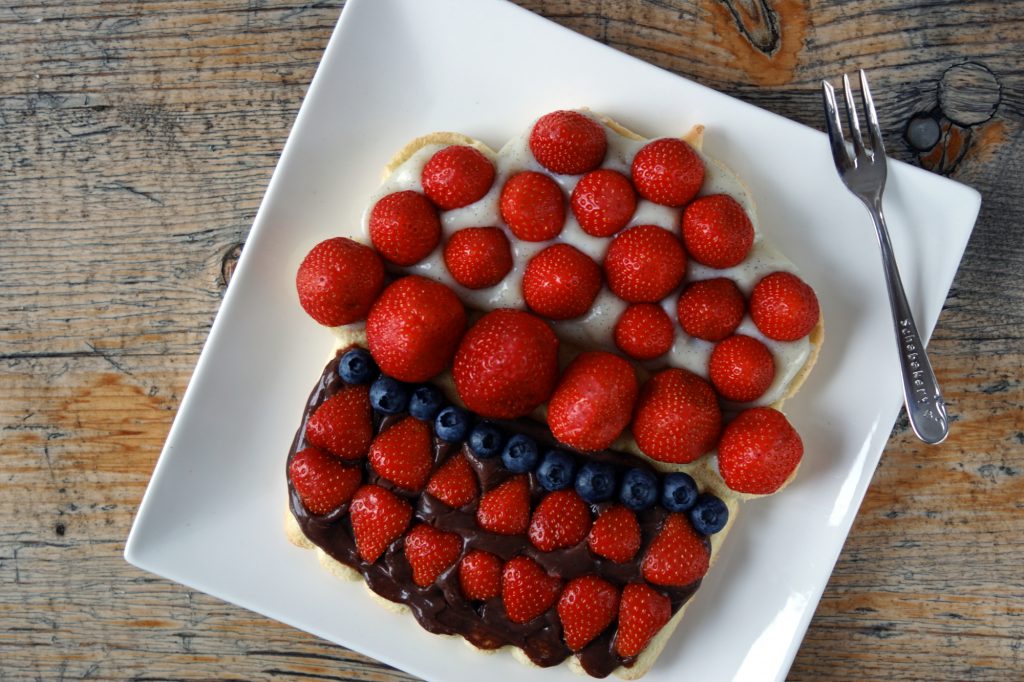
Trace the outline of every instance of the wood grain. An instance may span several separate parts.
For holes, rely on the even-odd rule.
[[[133,2],[8,0],[0,6],[0,590],[0,679],[404,679],[409,677],[357,654],[134,569],[121,559],[124,538],[291,123],[343,3],[263,0]],[[1010,680],[1024,671],[1024,392],[1024,208],[1019,196],[1024,183],[1024,1],[924,2],[902,0],[518,0],[520,5],[606,44],[808,125],[821,127],[817,80],[862,66],[870,69],[890,153],[968,183],[984,193],[982,212],[930,347],[956,423],[948,443],[925,449],[899,422],[790,675],[793,680]],[[940,129],[937,144],[914,145],[903,132],[914,117]]]

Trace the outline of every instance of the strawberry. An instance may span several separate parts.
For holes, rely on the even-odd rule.
[[[618,563],[624,563],[632,560],[641,546],[641,530],[635,513],[623,505],[613,505],[601,513],[595,521],[587,539],[590,550],[596,555]]]
[[[495,178],[495,168],[491,161],[478,150],[469,146],[453,145],[444,148],[435,153],[426,164],[421,175],[421,182],[425,194],[435,205],[444,210],[454,209],[466,206],[477,201],[487,194]]]
[[[633,358],[639,360],[648,360],[661,356],[671,349],[675,335],[674,326],[671,319],[661,306],[653,303],[636,303],[629,306],[618,319],[614,328],[614,338],[617,348]]]
[[[563,633],[566,644],[572,651],[578,651],[589,643],[611,624],[618,614],[620,599],[619,590],[609,582],[595,575],[586,575],[571,580],[562,593],[557,606],[557,611],[563,627]]]
[[[756,284],[751,295],[750,304],[751,317],[760,331],[770,338],[781,341],[795,341],[807,336],[816,325],[820,316],[819,304],[813,289],[797,276],[791,273],[778,271],[766,276]]]
[[[713,268],[721,269],[736,266],[746,259],[754,239],[754,229],[750,220],[743,208],[736,200],[726,194],[716,194],[698,198],[688,205],[683,214],[681,230],[686,250],[695,261]]]
[[[346,238],[332,238],[319,243],[306,255],[299,267],[296,277],[296,286],[301,307],[318,323],[330,327],[348,324],[365,318],[370,308],[384,285],[384,266],[378,253],[367,246]]]
[[[686,333],[693,337],[709,341],[719,341],[731,335],[741,323],[745,310],[745,301],[743,295],[733,280],[725,278],[715,278],[693,282],[685,288],[677,302],[677,316],[681,326]]]
[[[426,483],[433,465],[433,443],[431,430],[429,425],[408,415],[378,435],[370,446],[369,455],[370,464],[380,477],[401,488],[412,491],[420,491]]]
[[[432,585],[441,573],[457,562],[462,549],[462,538],[458,534],[439,530],[426,523],[421,523],[412,528],[405,538],[404,551],[406,558],[410,565],[414,583],[422,588]]]
[[[367,318],[366,331],[369,350],[382,372],[400,381],[413,382],[423,381],[438,374],[448,366],[466,327],[466,315],[462,303],[447,286],[420,276],[413,275],[396,280],[386,288],[371,309]]]
[[[718,447],[718,466],[725,483],[734,491],[752,494],[770,494],[775,492],[790,478],[802,459],[803,445],[800,436],[781,412],[769,407],[757,407],[743,411],[726,426]]]
[[[559,577],[548,575],[538,563],[526,556],[517,556],[506,563],[502,571],[501,584],[501,594],[507,616],[514,623],[523,624],[548,611],[555,602],[561,590],[562,582]]]
[[[405,501],[386,489],[371,484],[362,486],[353,496],[350,508],[350,519],[357,552],[366,562],[373,563],[380,557],[392,542],[401,536],[410,523],[413,513],[412,507]]]
[[[672,615],[671,600],[666,596],[659,593],[644,583],[629,583],[622,591],[618,616],[618,627],[615,638],[615,652],[623,658],[632,658],[638,656],[646,647],[651,638],[667,624]]]
[[[513,261],[510,242],[502,229],[494,227],[473,227],[460,230],[454,233],[444,247],[443,255],[446,266],[453,279],[461,285],[471,289],[479,289],[492,286],[500,282],[513,267]]]
[[[579,354],[565,370],[548,404],[547,420],[552,433],[559,441],[576,449],[596,451],[609,447],[629,423],[638,392],[638,385],[633,368],[629,362],[616,355],[602,351],[590,351]]]
[[[477,478],[469,462],[464,454],[458,452],[453,455],[440,466],[429,480],[426,491],[450,507],[456,508],[464,506],[476,499],[478,492]]]
[[[608,169],[599,169],[586,174],[581,178],[572,191],[570,202],[573,213],[584,232],[597,237],[609,237],[625,227],[635,212],[637,204],[636,193],[629,179],[619,172]]]
[[[682,587],[702,578],[708,570],[710,561],[710,553],[704,538],[696,532],[684,514],[674,513],[666,517],[658,534],[654,539],[643,558],[641,566],[642,575],[648,582],[663,586]]]
[[[542,551],[547,552],[577,545],[586,537],[591,525],[589,507],[574,490],[561,490],[548,493],[536,507],[529,525],[528,536],[533,545]]]
[[[525,301],[534,312],[549,318],[559,320],[579,317],[588,312],[601,287],[601,270],[591,258],[574,247],[561,242],[546,248],[531,258],[525,270],[522,287]]]
[[[647,143],[635,156],[632,163],[631,174],[634,185],[641,196],[657,204],[675,207],[683,206],[697,194],[703,183],[705,172],[702,160],[689,144],[679,139],[663,138]]]
[[[735,402],[748,402],[760,398],[771,385],[775,375],[775,364],[771,351],[760,341],[752,337],[736,334],[718,343],[712,351],[709,362],[709,377],[716,390],[724,399]]]
[[[332,456],[316,448],[305,448],[294,455],[289,466],[289,477],[303,504],[310,513],[317,515],[323,515],[349,501],[361,482],[362,476],[362,468],[355,466],[347,466]]]
[[[517,535],[526,532],[530,521],[530,493],[526,475],[516,475],[484,494],[479,504],[476,515],[477,523],[483,530],[502,535]]]
[[[305,436],[310,445],[326,450],[343,459],[357,459],[365,455],[373,438],[372,410],[368,396],[368,385],[348,385],[322,403],[314,412],[306,424]]]
[[[472,550],[463,557],[459,567],[459,580],[462,591],[467,599],[481,601],[489,600],[501,594],[502,561],[496,555],[480,550]]]
[[[722,417],[715,392],[708,382],[687,370],[671,368],[655,374],[641,389],[632,426],[633,435],[642,452],[655,460],[671,463],[685,463],[692,462],[715,446],[721,429]]]
[[[685,252],[679,240],[670,232],[654,225],[641,225],[622,232],[613,239],[606,253],[604,267],[609,288],[620,298],[629,302],[658,302],[680,284],[685,273],[687,261]]]
[[[548,399],[554,387],[558,373],[558,340],[546,323],[529,313],[507,309],[500,309],[484,314],[465,335],[456,353],[453,368],[453,378],[458,394],[469,409],[483,417],[509,419],[523,416]]]
[[[539,172],[525,171],[512,176],[502,188],[499,205],[501,216],[515,236],[524,241],[536,242],[552,239],[560,233],[564,226],[566,215],[565,201],[559,186],[551,177]]]
[[[440,241],[441,227],[436,207],[423,195],[410,189],[383,196],[372,208],[369,219],[369,235],[374,246],[386,260],[400,266],[409,266],[419,262],[433,251]]]
[[[603,127],[593,119],[574,111],[559,110],[542,116],[536,123],[530,133],[529,144],[532,153],[539,163],[552,172],[562,174],[580,174],[592,170],[600,165],[604,158],[607,148],[607,141]]]

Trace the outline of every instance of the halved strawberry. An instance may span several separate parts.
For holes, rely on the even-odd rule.
[[[640,527],[634,512],[621,505],[613,505],[601,513],[595,521],[587,539],[590,550],[597,555],[618,563],[624,563],[633,559],[640,547],[642,539]]]
[[[322,403],[313,413],[306,425],[306,438],[310,445],[326,450],[343,459],[357,459],[365,455],[373,438],[372,410],[368,396],[368,385],[348,385]]]
[[[404,541],[404,553],[412,569],[413,581],[417,586],[426,587],[434,583],[439,575],[455,563],[462,551],[462,537],[456,533],[439,530],[426,523],[420,523],[411,529]]]
[[[750,310],[752,319],[760,331],[770,338],[782,341],[795,341],[807,336],[816,325],[820,315],[819,303],[813,289],[800,278],[792,273],[777,271],[766,276],[755,285],[750,300]]]
[[[497,285],[513,268],[513,261],[510,242],[502,229],[494,227],[470,227],[455,232],[445,245],[443,255],[447,269],[455,281],[469,289],[479,289]]]
[[[561,442],[578,449],[595,451],[609,447],[629,423],[637,397],[638,387],[634,369],[629,362],[614,354],[602,351],[588,351],[577,356],[566,369],[548,403],[547,422],[554,436]]]
[[[631,173],[633,182],[639,194],[654,203],[676,207],[684,205],[696,196],[703,183],[705,172],[703,163],[699,156],[689,144],[679,139],[663,138],[647,143],[634,157]]]
[[[414,492],[421,490],[427,481],[433,465],[433,445],[431,429],[429,425],[409,415],[378,435],[370,446],[369,461],[375,471],[384,479],[401,488]]]
[[[375,562],[393,542],[401,536],[410,523],[413,513],[412,506],[388,490],[372,484],[362,486],[353,496],[350,508],[350,519],[357,551],[364,560],[371,563]]]
[[[620,298],[629,302],[657,302],[666,296],[680,284],[686,271],[687,259],[681,242],[670,232],[654,225],[640,225],[619,233],[612,241],[606,253],[604,267],[609,288]]]
[[[561,174],[580,174],[596,168],[603,161],[607,147],[606,135],[602,126],[591,118],[574,111],[560,110],[542,116],[533,127],[529,139],[529,146],[534,156],[542,166],[553,172]]]
[[[636,193],[629,179],[620,173],[610,169],[599,169],[586,174],[579,181],[574,188],[570,199],[572,211],[584,232],[597,237],[609,237],[625,227],[635,212],[637,204]]]
[[[724,193],[700,197],[686,207],[681,224],[681,231],[686,250],[695,261],[713,268],[722,269],[738,265],[746,259],[754,239],[754,230],[751,222],[743,208],[736,200]]]
[[[440,221],[435,206],[423,195],[410,189],[383,196],[372,208],[369,219],[369,235],[374,246],[387,261],[402,266],[409,266],[419,262],[433,251],[440,241],[441,233]]]
[[[460,563],[459,570],[459,576],[460,586],[465,597],[471,600],[484,601],[499,596],[501,592],[501,580],[503,564],[500,558],[488,552],[480,550],[472,550],[465,555]]]
[[[675,330],[671,319],[661,306],[653,303],[636,303],[629,306],[618,319],[614,328],[614,338],[616,345],[621,351],[638,360],[649,360],[665,354],[671,349],[675,335]]]
[[[560,243],[548,247],[532,257],[526,267],[522,283],[524,299],[529,307],[538,314],[551,319],[561,320],[580,317],[589,311],[601,287],[601,269],[590,257],[568,244]]]
[[[684,514],[676,513],[667,516],[664,521],[662,527],[645,554],[641,566],[643,577],[649,582],[657,585],[681,587],[692,583],[705,575],[709,567],[710,553],[703,537],[696,532]]]
[[[771,351],[760,341],[752,337],[736,334],[716,344],[709,359],[709,378],[720,395],[727,400],[737,402],[748,402],[760,398],[770,387],[775,375],[775,364]]]
[[[542,551],[548,552],[577,545],[586,537],[591,525],[589,507],[574,490],[558,490],[550,493],[543,498],[534,511],[529,525],[528,536],[533,545]]]
[[[715,447],[721,428],[722,415],[715,392],[708,382],[687,370],[670,367],[653,376],[641,389],[632,426],[633,435],[642,452],[652,458],[662,462],[675,463],[690,463]]]
[[[534,171],[523,171],[509,178],[501,191],[499,206],[501,216],[515,236],[524,241],[544,241],[555,238],[563,229],[566,217],[565,199],[559,186],[550,176]]]
[[[726,278],[712,278],[691,283],[684,290],[677,301],[677,316],[683,330],[691,336],[708,341],[719,341],[733,334],[742,320],[746,305],[743,295],[733,280]]]
[[[718,447],[718,465],[724,481],[732,490],[752,494],[770,494],[776,492],[789,478],[800,463],[803,453],[803,445],[800,436],[781,412],[769,407],[758,407],[743,411],[726,426]]]
[[[672,618],[671,602],[669,598],[643,583],[629,583],[623,590],[621,597],[618,618],[618,626],[615,638],[615,652],[626,659],[638,656],[647,646],[650,641],[668,622]]]
[[[466,456],[461,452],[456,452],[440,466],[429,480],[426,491],[443,502],[450,507],[457,508],[464,506],[476,499],[478,492],[478,485],[476,476]]]
[[[619,590],[606,580],[595,575],[586,575],[571,580],[562,592],[557,609],[563,628],[563,633],[566,644],[572,651],[579,651],[608,627],[618,614],[620,598]]]
[[[502,598],[507,616],[512,622],[522,624],[530,621],[549,610],[555,602],[561,590],[562,582],[560,578],[547,574],[538,563],[526,556],[517,556],[506,563],[502,572],[501,589]]]
[[[296,286],[301,307],[317,322],[326,326],[340,326],[364,319],[384,285],[384,266],[378,253],[369,247],[346,238],[332,238],[319,243],[306,255],[298,269],[296,277]]]
[[[477,201],[486,195],[494,181],[495,169],[491,161],[478,150],[469,146],[453,145],[444,148],[435,153],[426,164],[421,175],[421,182],[425,193],[430,200],[441,209],[449,210],[466,206]]]
[[[524,533],[528,528],[530,520],[530,492],[526,475],[517,475],[484,494],[479,504],[476,515],[477,523],[483,530],[502,535],[515,535]]]
[[[292,484],[307,510],[314,515],[323,515],[348,502],[362,481],[362,468],[357,466],[347,466],[330,455],[316,448],[306,448],[296,453],[289,465],[289,474]]]

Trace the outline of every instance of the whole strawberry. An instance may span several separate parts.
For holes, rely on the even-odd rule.
[[[443,255],[447,269],[456,282],[470,289],[480,289],[496,285],[509,273],[513,266],[513,261],[510,242],[502,229],[494,227],[472,227],[459,230],[453,234],[444,247]]]
[[[530,502],[528,481],[525,475],[516,475],[483,495],[476,513],[477,524],[485,531],[502,535],[516,535],[524,533],[528,528],[530,520]]]
[[[636,193],[629,178],[616,171],[608,169],[599,169],[586,174],[579,181],[574,188],[570,200],[572,210],[583,231],[596,237],[608,237],[623,229],[628,223],[635,212],[637,204]]]
[[[447,286],[420,276],[413,275],[396,280],[387,287],[370,310],[366,325],[367,342],[372,355],[382,372],[400,381],[413,382],[424,381],[438,374],[448,366],[466,327],[466,317],[463,305]]]
[[[419,262],[433,251],[440,241],[441,233],[440,221],[435,206],[423,195],[410,189],[383,196],[372,208],[369,219],[369,235],[374,246],[386,260],[400,266],[409,266]]]
[[[772,384],[775,374],[775,364],[771,351],[760,341],[752,337],[736,334],[718,343],[712,351],[709,362],[709,377],[716,390],[724,399],[735,402],[748,402],[759,399]]]
[[[787,272],[777,271],[766,276],[755,285],[750,300],[750,310],[752,319],[760,331],[770,338],[781,341],[795,341],[807,336],[816,325],[820,316],[819,304],[813,289],[797,276]]]
[[[698,198],[687,206],[683,215],[681,230],[686,250],[695,261],[713,268],[722,269],[738,265],[746,259],[754,239],[754,230],[751,222],[743,208],[736,200],[726,194],[716,194]]]
[[[501,190],[499,206],[501,216],[515,236],[521,240],[532,242],[549,240],[557,236],[564,227],[566,215],[565,200],[560,187],[550,176],[535,171],[524,171],[510,177]]]
[[[435,153],[425,166],[421,175],[421,183],[427,197],[438,207],[445,210],[460,208],[473,203],[485,196],[493,183],[495,176],[494,166],[488,158],[471,146],[453,145],[444,148]]]
[[[296,285],[301,306],[318,323],[331,327],[348,324],[364,319],[384,284],[384,267],[379,255],[369,247],[346,238],[332,238],[319,243],[306,255],[297,272]]]
[[[370,464],[380,477],[403,489],[416,492],[422,490],[428,479],[433,465],[433,442],[430,427],[420,420],[407,416],[378,435],[370,446],[369,455]]]
[[[533,545],[542,551],[547,552],[575,546],[586,538],[591,525],[589,507],[574,490],[559,490],[547,494],[537,506],[533,513],[528,530],[528,536]]]
[[[439,530],[426,523],[419,523],[406,535],[404,546],[404,552],[411,569],[414,583],[422,588],[432,585],[442,573],[457,561],[462,549],[462,539],[458,534]]]
[[[620,298],[629,302],[657,302],[666,296],[680,284],[686,271],[687,258],[682,244],[672,233],[654,225],[641,225],[619,233],[610,244],[605,256],[604,269],[609,288]]]
[[[629,583],[622,591],[619,609],[617,631],[615,637],[615,650],[618,655],[625,658],[633,658],[639,655],[647,646],[650,641],[672,618],[671,600],[644,583]]]
[[[629,423],[637,397],[638,385],[634,371],[629,362],[616,355],[602,351],[588,351],[577,356],[566,369],[548,404],[547,420],[552,433],[560,442],[580,450],[596,451],[609,447]]]
[[[653,303],[636,303],[629,306],[618,319],[614,328],[614,340],[619,350],[637,360],[649,360],[665,354],[671,349],[675,336],[675,330],[671,319],[661,306]]]
[[[373,438],[372,409],[369,402],[367,385],[350,385],[342,389],[322,403],[314,412],[306,424],[306,438],[310,445],[326,450],[343,459],[357,459],[365,455]]]
[[[457,452],[442,464],[431,477],[427,486],[426,491],[450,507],[457,508],[464,506],[476,499],[478,494],[478,485],[476,476],[465,455],[461,452]]]
[[[523,295],[528,306],[539,315],[558,320],[580,317],[588,312],[601,287],[601,269],[591,258],[571,245],[562,243],[549,246],[534,256],[527,265],[523,279]]]
[[[718,448],[718,464],[721,475],[730,489],[743,493],[764,495],[776,492],[792,476],[802,459],[803,445],[800,436],[781,412],[769,407],[756,407],[741,412],[724,430]]]
[[[356,549],[361,558],[370,563],[375,562],[393,542],[401,536],[410,523],[413,513],[412,507],[408,503],[389,491],[376,485],[364,485],[355,492],[350,507],[350,517]]]
[[[633,183],[641,196],[657,204],[675,207],[682,206],[694,198],[702,186],[705,173],[704,165],[699,156],[689,144],[679,139],[665,138],[651,141],[639,151],[634,158],[631,171]]]
[[[503,570],[501,594],[507,617],[514,623],[526,623],[548,611],[555,602],[561,592],[562,582],[558,577],[547,574],[538,563],[526,556],[517,556],[506,563]]]
[[[692,337],[710,341],[719,341],[733,334],[742,320],[746,307],[743,295],[733,280],[725,278],[714,278],[694,282],[687,286],[679,297],[677,304],[677,316],[683,330]]]
[[[499,596],[501,592],[501,580],[503,565],[501,559],[490,553],[480,550],[471,550],[463,557],[459,567],[459,578],[461,590],[467,599],[478,601],[484,601]]]
[[[623,505],[613,505],[604,510],[595,521],[587,539],[590,551],[596,555],[618,563],[624,563],[632,560],[640,548],[642,539],[640,527],[635,513]]]
[[[637,444],[643,453],[656,460],[669,463],[689,463],[715,447],[721,428],[722,416],[714,390],[705,380],[686,370],[671,367],[656,374],[642,387],[635,412],[632,431]]]
[[[542,116],[533,127],[529,139],[529,145],[532,153],[539,163],[552,172],[562,174],[581,174],[598,167],[604,159],[607,147],[607,141],[603,127],[593,119],[574,111],[559,110]]]
[[[666,516],[661,529],[647,550],[641,564],[642,575],[650,583],[663,586],[682,587],[702,578],[706,573],[710,564],[710,553],[704,538],[696,532],[684,514],[676,513]]]
[[[588,644],[611,624],[618,614],[620,599],[619,590],[609,582],[595,575],[586,575],[571,580],[565,588],[558,602],[557,611],[563,627],[563,636],[568,647],[574,651],[578,651]]]
[[[362,469],[357,466],[347,466],[334,457],[316,448],[307,448],[295,453],[289,465],[289,477],[303,504],[310,513],[317,515],[323,515],[348,502],[362,481]]]

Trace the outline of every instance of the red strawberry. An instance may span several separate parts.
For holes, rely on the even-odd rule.
[[[512,176],[503,187],[500,196],[500,212],[502,218],[516,237],[524,241],[536,242],[552,239],[562,231],[566,216],[565,200],[557,183],[550,177],[542,173],[531,171],[524,171]]]
[[[671,349],[675,334],[674,326],[671,319],[661,306],[653,303],[637,303],[629,306],[617,320],[614,330],[614,338],[616,345],[621,351],[638,360],[648,360],[661,356]]]
[[[620,505],[614,505],[602,512],[595,521],[588,537],[588,545],[592,553],[618,563],[624,563],[633,559],[641,545],[641,530],[634,511]]]
[[[476,499],[478,492],[477,478],[469,462],[464,454],[458,452],[453,455],[440,466],[429,480],[426,491],[449,506],[455,508],[464,506]]]
[[[420,276],[413,275],[394,281],[386,288],[372,308],[367,318],[366,331],[369,350],[382,372],[401,381],[412,382],[423,381],[438,374],[448,366],[466,327],[466,316],[462,303],[447,286]]]
[[[523,416],[548,399],[554,387],[558,373],[558,340],[546,323],[529,313],[506,309],[499,309],[486,314],[466,333],[456,353],[453,368],[454,382],[459,395],[467,407],[483,417],[509,419]]]
[[[739,325],[745,311],[745,303],[743,295],[733,280],[725,278],[714,278],[695,282],[685,288],[677,301],[677,317],[684,331],[691,336],[708,341],[719,341],[731,335]]]
[[[589,507],[574,490],[558,490],[550,493],[543,498],[534,511],[529,527],[528,536],[533,545],[542,551],[548,552],[577,545],[586,537],[591,525]]]
[[[517,556],[506,563],[502,572],[501,585],[501,593],[507,616],[512,622],[522,624],[534,619],[547,611],[555,602],[561,590],[562,582],[560,578],[547,574],[542,567],[533,560],[525,556]]]
[[[615,639],[615,652],[623,658],[632,658],[638,656],[646,647],[651,639],[672,617],[671,600],[644,583],[630,583],[624,588],[621,597],[618,618],[618,627]]]
[[[353,496],[350,508],[350,518],[357,552],[365,561],[373,563],[380,557],[392,542],[401,536],[410,523],[413,513],[412,507],[408,503],[389,491],[376,485],[364,485]]]
[[[331,327],[347,324],[364,319],[384,284],[384,266],[377,252],[369,247],[346,238],[333,238],[319,243],[306,255],[297,272],[296,285],[301,306],[318,323]]]
[[[703,537],[696,532],[684,514],[677,513],[666,516],[661,529],[648,549],[642,561],[641,570],[644,578],[649,582],[657,585],[681,587],[690,584],[704,576],[709,568],[710,552]]]
[[[629,179],[617,171],[606,169],[599,169],[584,175],[575,186],[571,195],[571,208],[583,231],[596,237],[609,237],[625,227],[635,212],[637,203],[636,193]]]
[[[726,426],[718,447],[718,465],[724,481],[734,491],[752,494],[770,494],[775,492],[790,478],[802,459],[803,445],[800,436],[782,413],[769,407],[756,407],[742,412]]]
[[[709,378],[720,395],[727,400],[735,402],[748,402],[758,399],[768,390],[775,376],[775,363],[771,352],[760,340],[744,335],[734,335],[716,344],[712,351],[709,362]]]
[[[535,312],[551,319],[561,320],[579,317],[588,312],[601,287],[601,270],[591,258],[572,246],[563,243],[550,246],[535,255],[528,263],[523,278],[523,295],[528,306]]]
[[[437,580],[438,576],[456,562],[462,550],[462,538],[458,534],[439,530],[425,523],[420,523],[411,530],[405,538],[404,553],[412,569],[413,582],[422,588],[431,585]]]
[[[657,373],[642,387],[631,428],[637,444],[643,453],[656,460],[671,463],[685,463],[692,462],[715,446],[721,429],[722,417],[715,392],[707,381],[686,370],[671,368]]]
[[[424,195],[411,190],[405,190],[384,196],[374,205],[369,218],[369,235],[374,246],[387,261],[402,266],[409,266],[419,262],[433,251],[440,241],[441,233],[440,221],[435,207]]]
[[[820,316],[819,304],[813,289],[797,276],[791,273],[778,271],[768,275],[756,284],[751,295],[750,304],[751,317],[760,331],[770,338],[782,341],[795,341],[807,336],[816,325]]]
[[[479,289],[493,286],[502,280],[513,267],[513,261],[510,243],[503,230],[493,227],[472,227],[460,230],[454,233],[444,247],[443,255],[447,269],[457,283],[471,289]]]
[[[547,420],[552,433],[559,441],[577,449],[595,451],[609,447],[629,423],[638,392],[638,385],[633,368],[629,362],[616,355],[602,351],[590,351],[579,354],[566,369],[548,404]]]
[[[526,475],[517,475],[484,494],[479,504],[476,515],[477,523],[483,530],[502,535],[516,535],[524,533],[527,529],[530,521],[530,502],[528,481]]]
[[[501,592],[502,561],[497,556],[481,550],[472,550],[463,557],[459,569],[459,578],[461,589],[466,598],[472,600],[484,601],[498,596]]]
[[[535,124],[529,138],[529,146],[534,156],[542,166],[555,173],[564,174],[581,174],[596,168],[603,161],[607,147],[606,135],[602,126],[592,119],[580,113],[573,111],[560,110],[542,116]]]
[[[633,183],[641,196],[655,203],[675,207],[682,206],[694,198],[703,183],[705,172],[703,163],[699,156],[689,144],[679,139],[663,138],[648,143],[634,157],[631,170]]]
[[[589,643],[611,624],[618,614],[620,598],[619,590],[609,582],[595,575],[586,575],[574,579],[568,583],[559,600],[557,609],[563,628],[563,633],[566,644],[572,651],[578,651]]]
[[[680,284],[685,273],[687,261],[685,252],[679,240],[671,233],[654,225],[640,225],[617,235],[610,244],[605,257],[604,268],[609,288],[622,299],[631,302],[658,302]]]
[[[305,432],[307,441],[313,446],[326,450],[343,459],[357,459],[365,455],[373,438],[372,410],[368,397],[368,385],[353,385],[345,387],[322,403],[314,412],[307,423]]]
[[[357,466],[347,466],[332,456],[316,448],[306,448],[295,454],[289,466],[289,477],[303,504],[310,513],[317,515],[323,515],[349,501],[361,482],[362,476],[362,468]]]
[[[710,267],[719,269],[733,267],[746,259],[754,239],[754,231],[751,221],[741,205],[729,195],[717,194],[698,198],[687,206],[683,215],[681,230],[686,250],[694,260]]]
[[[412,491],[422,490],[430,474],[433,464],[433,443],[430,425],[408,416],[378,435],[370,446],[369,461],[375,471],[384,479],[401,488]]]
[[[493,183],[495,175],[494,165],[478,150],[470,146],[455,145],[442,148],[432,156],[423,169],[421,180],[424,192],[431,201],[440,208],[445,210],[463,207],[475,202],[485,196]]]

